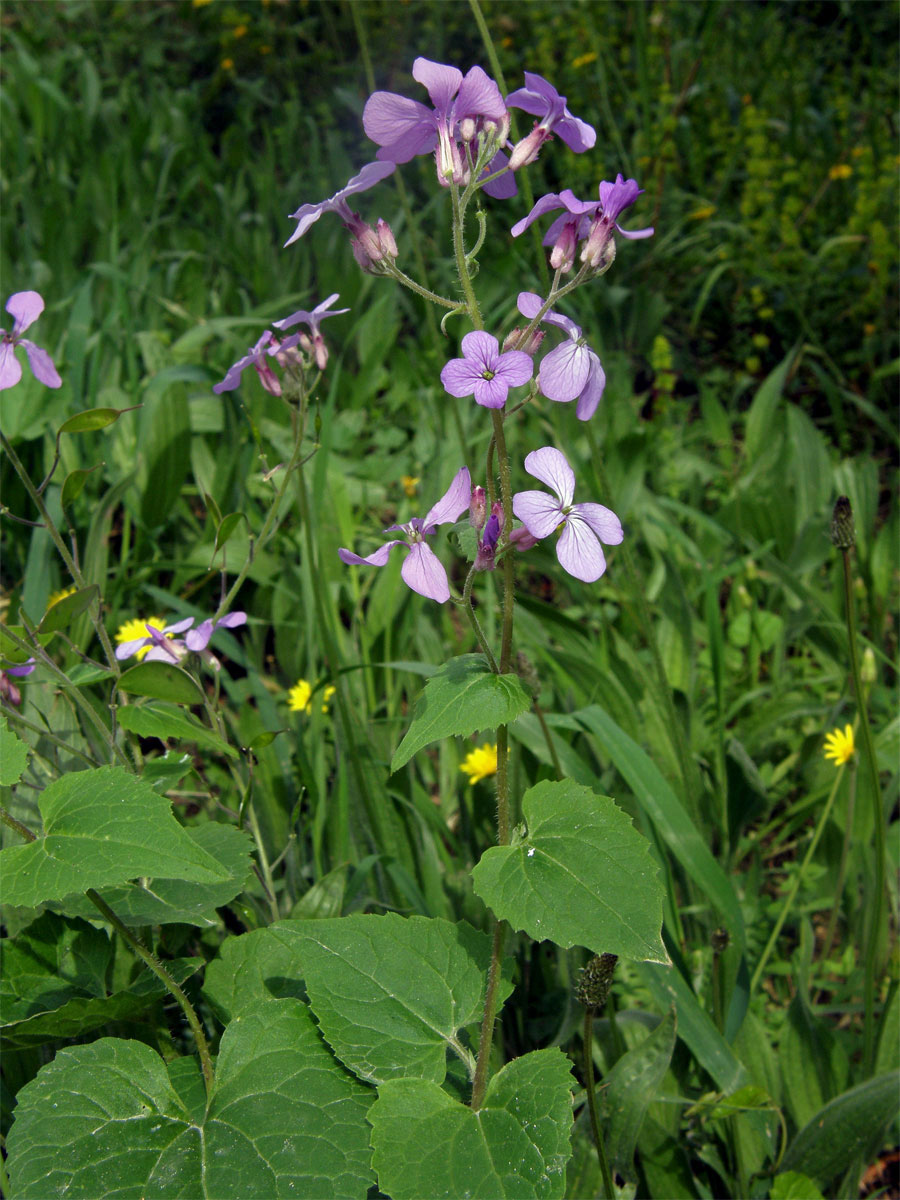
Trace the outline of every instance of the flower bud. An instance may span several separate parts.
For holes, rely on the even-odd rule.
[[[470,503],[470,515],[469,520],[473,528],[480,531],[484,526],[487,514],[486,505],[486,496],[484,488],[480,486],[473,487]]]
[[[505,516],[502,502],[498,500],[493,503],[491,509],[491,518],[488,520],[495,519],[497,523],[498,534],[503,531],[505,520]]]
[[[567,273],[571,270],[574,263],[577,244],[577,227],[574,221],[565,223],[557,238],[551,251],[550,264],[554,270],[559,270],[563,273]]]
[[[831,525],[831,540],[836,548],[846,551],[855,545],[855,530],[852,509],[849,499],[845,496],[840,496],[834,506]]]
[[[398,256],[398,248],[392,230],[388,223],[379,217],[376,227],[377,236],[379,245],[384,254],[395,260]]]
[[[860,674],[861,682],[868,685],[874,684],[877,679],[877,670],[875,657],[872,648],[867,646],[863,652]]]
[[[495,568],[495,552],[500,530],[500,522],[495,512],[492,511],[484,526],[483,535],[479,542],[478,549],[473,566],[476,571],[492,570]]]
[[[512,530],[509,540],[517,551],[523,552],[529,550],[538,544],[538,539],[533,536],[524,526]]]
[[[515,145],[510,156],[509,165],[510,170],[516,171],[532,163],[538,158],[541,147],[550,136],[549,132],[536,123],[532,131]]]
[[[471,117],[465,117],[459,124],[459,129],[460,135],[464,143],[470,143],[476,138],[477,126],[475,119]]]
[[[516,345],[524,330],[520,327],[516,327],[505,337],[502,347],[503,354],[509,350],[518,349],[534,357],[543,342],[545,333],[538,329],[534,330],[526,343],[520,346]]]

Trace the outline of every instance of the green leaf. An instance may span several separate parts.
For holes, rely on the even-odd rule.
[[[0,851],[0,876],[4,903],[32,907],[85,890],[123,883],[139,876],[160,877],[198,883],[213,883],[228,878],[228,870],[194,843],[172,814],[170,802],[142,781],[119,767],[105,767],[71,773],[52,782],[40,796],[39,804],[45,835],[26,845],[8,847]]]
[[[775,412],[788,376],[797,355],[797,347],[794,347],[762,383],[755,396],[747,413],[745,432],[745,447],[748,458],[752,460],[770,442],[775,416]]]
[[[227,877],[215,883],[197,883],[175,878],[150,878],[141,884],[128,884],[118,887],[98,889],[101,897],[124,923],[131,927],[180,923],[201,927],[217,927],[222,921],[216,910],[229,902],[245,888],[251,871],[250,855],[252,846],[248,833],[220,823],[209,822],[203,825],[184,829],[186,836],[201,851],[212,857],[227,873]],[[92,920],[101,919],[98,910],[85,897],[70,897],[57,906],[68,915],[76,915]]]
[[[334,918],[340,916],[347,884],[348,865],[344,864],[335,868],[312,885],[296,902],[290,914],[291,919],[299,919]]]
[[[139,405],[123,409],[104,407],[85,410],[72,416],[62,423],[58,431],[59,434],[67,433],[73,434],[97,431],[107,427],[117,421],[122,414],[140,407]]]
[[[46,913],[5,943],[0,991],[4,1042],[18,1047],[38,1045],[55,1039],[79,1037],[112,1021],[133,1020],[168,993],[163,983],[144,966],[127,989],[110,994],[106,983],[112,967],[113,949],[108,935],[85,922]],[[167,968],[180,984],[204,964],[202,958],[166,962]]]
[[[145,704],[122,707],[118,710],[119,725],[141,737],[155,737],[163,741],[170,739],[192,742],[233,758],[240,757],[236,749],[190,714],[172,706],[150,702]]]
[[[383,915],[354,915],[338,919],[279,922],[272,930],[294,936],[311,1005],[324,1035],[340,1059],[362,1079],[377,1083],[400,1076],[416,1076],[440,1084],[445,1078],[448,1045],[464,1056],[457,1034],[461,1028],[480,1019],[490,955],[490,939],[467,924],[417,916],[406,918],[391,913]]]
[[[214,549],[214,553],[219,551],[228,541],[242,520],[249,527],[246,516],[243,512],[238,511],[231,513],[224,517],[218,525],[215,540]]]
[[[29,755],[29,747],[13,732],[9,729],[5,718],[0,714],[0,786],[10,786],[18,782],[22,775],[27,764]]]
[[[668,962],[661,936],[663,890],[648,842],[634,829],[631,820],[610,798],[599,796],[586,787],[566,782],[543,781],[525,793],[523,808],[529,835],[517,844],[488,849],[472,872],[476,893],[503,919],[537,940],[550,939],[565,948],[580,944],[598,953],[610,952],[633,959]]]
[[[192,705],[202,703],[203,696],[197,683],[188,673],[173,664],[157,661],[152,661],[138,664],[125,671],[118,680],[118,687],[125,693],[145,696],[184,705]]]
[[[411,725],[393,756],[390,769],[392,773],[404,765],[423,747],[437,740],[451,736],[462,736],[508,724],[531,707],[531,696],[517,675],[497,675],[490,671],[486,660],[479,654],[469,654],[450,660],[427,680],[423,691],[417,700]]]
[[[105,1039],[63,1051],[18,1093],[18,1106],[8,1142],[11,1191],[19,1200],[45,1200],[54,1195],[94,1200],[98,1197],[152,1196],[213,1197],[217,1200],[296,1200],[326,1195],[337,1200],[363,1200],[372,1181],[366,1117],[372,1094],[343,1070],[325,1046],[306,1007],[296,1000],[270,1001],[230,1025],[222,1035],[214,1088],[205,1114],[190,1060],[176,1060],[169,1068],[149,1046],[131,1040]]]
[[[66,476],[61,491],[60,502],[62,507],[66,508],[72,504],[81,493],[90,474],[99,469],[101,463],[91,468],[78,468],[73,470]]]
[[[13,641],[13,637],[21,641],[27,641],[30,636],[23,625],[12,625],[5,628],[0,624],[0,661],[6,664],[21,665],[27,662],[33,656],[31,651],[22,649]],[[53,634],[46,634],[36,639],[42,647],[46,646],[52,638]]]
[[[373,1161],[382,1191],[397,1200],[457,1200],[464,1196],[473,1200],[554,1200],[565,1195],[565,1168],[570,1155],[572,1107],[570,1063],[558,1048],[535,1051],[507,1064],[490,1080],[484,1104],[477,1112],[453,1099],[433,1082],[409,1078],[384,1082],[369,1115],[372,1131]]]
[[[38,634],[50,634],[67,627],[79,616],[86,611],[99,595],[99,589],[95,584],[63,597],[50,606],[42,619],[38,628]]]
[[[798,1172],[790,1171],[776,1175],[771,1186],[770,1195],[771,1200],[824,1200],[823,1195],[813,1180],[807,1176]]]
[[[633,1160],[636,1144],[648,1106],[658,1098],[660,1085],[669,1067],[676,1042],[675,1014],[671,1009],[656,1028],[642,1042],[619,1058],[604,1078],[599,1088],[605,1125],[607,1152],[611,1167],[626,1179],[636,1182]]]
[[[669,849],[682,865],[688,875],[709,897],[736,943],[743,948],[745,939],[743,917],[733,886],[673,790],[647,755],[599,706],[594,705],[578,711],[577,718],[598,740],[627,782]]]

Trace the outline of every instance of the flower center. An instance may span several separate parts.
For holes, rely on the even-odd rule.
[[[482,371],[482,377],[487,381],[491,381],[495,376],[495,372],[487,368]]]

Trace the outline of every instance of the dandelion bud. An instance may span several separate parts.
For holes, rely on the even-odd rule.
[[[376,229],[379,245],[384,255],[388,256],[393,259],[398,258],[398,248],[391,228],[387,222],[380,218],[376,225]]]
[[[599,956],[594,956],[583,969],[575,989],[575,998],[589,1010],[600,1010],[606,1003],[612,983],[614,969],[618,959],[617,954],[605,953]]]
[[[839,496],[835,504],[832,515],[831,528],[831,540],[835,547],[843,551],[847,550],[855,545],[855,530],[851,505],[847,496]]]
[[[480,486],[473,487],[470,503],[470,523],[475,529],[480,531],[484,526],[487,514],[486,503],[486,494],[484,488]]]
[[[515,171],[534,162],[538,157],[541,147],[550,136],[548,131],[535,124],[533,130],[516,144],[511,153],[509,163],[510,170]]]

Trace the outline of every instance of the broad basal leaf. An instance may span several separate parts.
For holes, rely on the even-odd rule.
[[[221,919],[215,909],[227,904],[245,888],[251,869],[251,844],[249,834],[233,827],[209,821],[202,826],[184,828],[187,838],[225,869],[227,876],[212,883],[197,883],[175,878],[148,878],[139,883],[98,889],[102,898],[125,924],[134,927],[180,923],[203,927],[217,926]],[[93,904],[83,896],[70,896],[64,902],[54,903],[54,907],[68,914],[96,920],[101,916]]]
[[[161,877],[199,883],[212,883],[230,878],[228,869],[199,847],[187,834],[172,814],[170,802],[136,777],[117,767],[106,767],[70,773],[52,782],[40,796],[39,805],[45,834],[33,842],[0,850],[0,883],[3,903],[32,907],[86,890],[123,883],[139,876]]]
[[[13,732],[8,727],[5,719],[0,715],[0,786],[9,786],[18,782],[24,770],[28,760],[28,746]]]
[[[363,1200],[372,1181],[366,1117],[372,1094],[337,1063],[323,1042],[306,1007],[297,1000],[270,1001],[232,1022],[222,1037],[213,1094],[207,1114],[199,1103],[197,1085],[185,1077],[184,1059],[170,1066],[145,1044],[109,1038],[62,1052],[19,1092],[15,1119],[8,1139],[11,1192],[20,1200],[97,1200],[102,1197],[180,1196],[198,1200],[307,1200]]]
[[[537,940],[549,939],[566,948],[579,944],[599,953],[609,952],[637,960],[668,961],[661,937],[663,892],[648,844],[614,802],[572,782],[545,781],[528,790],[522,801],[528,836],[517,844],[488,849],[473,870],[474,889],[496,915]]]
[[[553,1200],[565,1194],[565,1166],[570,1155],[573,1080],[568,1059],[556,1048],[529,1053],[502,1068],[490,1082],[483,1107],[476,1112],[452,1098],[436,1084],[425,1080],[401,1079],[383,1083],[368,1116],[372,1126],[373,1161],[382,1191],[394,1200],[457,1200],[462,1196],[477,1200]]]
[[[437,740],[450,736],[467,736],[476,731],[487,730],[509,723],[531,707],[531,696],[517,675],[497,675],[491,672],[485,659],[479,654],[469,654],[450,660],[427,680],[423,691],[417,700],[411,725],[393,757],[391,764],[392,773],[406,764],[419,749]]]

